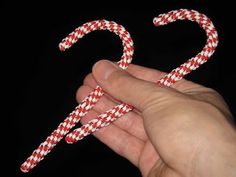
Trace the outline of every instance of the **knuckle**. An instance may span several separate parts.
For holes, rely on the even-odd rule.
[[[118,87],[125,84],[129,83],[130,79],[130,76],[124,71],[120,72],[118,72],[114,73],[114,74],[111,79],[111,80],[110,84],[111,83],[113,87]]]

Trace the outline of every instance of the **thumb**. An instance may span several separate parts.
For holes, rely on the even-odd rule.
[[[138,79],[129,74],[128,72],[119,68],[116,64],[106,60],[101,60],[96,63],[93,67],[92,73],[94,77],[97,82],[104,90],[106,92],[115,98],[133,106],[141,111],[145,110],[150,104],[159,100],[163,97],[163,92],[169,91],[165,87],[161,87],[154,83]]]

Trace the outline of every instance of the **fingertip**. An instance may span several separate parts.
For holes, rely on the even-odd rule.
[[[89,95],[89,94],[93,89],[91,87],[84,85],[83,85],[79,87],[76,93],[76,98],[77,102],[82,102],[80,101],[84,100],[85,97]]]
[[[83,85],[86,85],[94,88],[98,85],[92,73],[90,73],[84,78]]]
[[[101,82],[106,81],[111,74],[115,71],[119,69],[119,67],[117,65],[110,61],[106,60],[101,60],[97,62],[93,65],[92,72],[94,77],[97,82]]]

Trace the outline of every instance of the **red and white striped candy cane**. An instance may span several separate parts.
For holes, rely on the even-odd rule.
[[[162,14],[155,18],[154,19],[154,24],[157,26],[162,25],[179,20],[186,20],[196,21],[206,31],[207,37],[207,42],[205,46],[202,51],[194,57],[190,59],[179,67],[173,70],[168,74],[158,81],[156,82],[170,87],[174,83],[193,70],[197,68],[202,64],[206,62],[209,57],[213,54],[218,43],[217,33],[210,19],[204,15],[192,10],[181,9],[179,10],[172,11],[166,14]],[[22,171],[26,172],[33,168],[39,161],[43,159],[46,154],[50,152],[50,151],[62,138],[95,104],[100,98],[103,94],[102,90],[98,85],[95,90],[87,97],[85,99],[69,116],[64,122],[60,124],[56,130],[46,139],[46,141],[39,146],[21,167]],[[133,44],[128,32],[126,32],[120,25],[116,26],[114,22],[108,22],[103,20],[102,22],[94,21],[93,24],[86,23],[87,25],[83,25],[81,29],[78,28],[67,37],[60,45],[60,49],[63,50],[70,47],[73,44],[81,37],[91,31],[98,29],[105,29],[102,27],[107,27],[107,29],[119,35],[122,40],[124,48],[124,53],[122,57],[122,60],[118,63],[121,68],[125,69],[131,61],[132,56],[133,52]],[[67,136],[67,142],[72,143],[97,130],[103,127],[108,125],[115,120],[133,109],[133,107],[124,103],[123,103],[109,110],[105,113],[100,115],[99,116],[80,128],[75,130]],[[107,25],[103,25],[102,23],[107,23]],[[118,32],[121,30],[122,32]]]
[[[97,103],[104,93],[101,87],[97,86],[94,91],[89,94],[75,109],[62,123],[60,123],[56,130],[53,131],[46,139],[43,143],[41,143],[37,149],[33,151],[32,155],[21,165],[20,171],[27,172],[36,166],[53,148],[70,130],[72,128],[78,123],[81,118],[87,114],[90,109]],[[96,20],[98,21],[93,21],[86,23],[79,27],[73,32],[68,35],[59,45],[60,50],[63,51],[71,46],[86,34],[96,30],[108,30],[114,33],[119,36],[122,41],[123,49],[123,54],[118,64],[122,69],[126,69],[131,61],[134,51],[133,46],[133,42],[131,38],[129,33],[126,31],[124,27],[116,23],[111,21],[101,20]]]
[[[193,10],[181,9],[177,10],[171,11],[165,14],[161,14],[153,20],[155,26],[165,25],[169,23],[173,22],[177,20],[188,20],[196,22],[205,30],[207,37],[206,44],[202,51],[195,56],[188,60],[177,68],[173,70],[168,74],[161,79],[156,82],[162,84],[166,86],[170,86],[177,81],[182,79],[185,75],[198,68],[201,64],[205,63],[214,52],[216,47],[218,43],[218,37],[217,32],[213,24],[209,18],[203,14]],[[84,138],[86,136],[96,131],[103,127],[108,126],[112,122],[116,120],[133,109],[133,107],[123,103],[118,105],[88,122],[88,123],[76,129],[71,133],[66,136],[66,141],[69,143],[73,143]]]

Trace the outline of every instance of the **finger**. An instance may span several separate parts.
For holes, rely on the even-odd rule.
[[[192,95],[195,99],[207,101],[210,103],[214,103],[216,107],[221,108],[227,108],[222,112],[226,112],[226,115],[230,115],[228,111],[227,107],[223,101],[219,101],[224,104],[218,104],[220,103],[214,100],[218,99],[222,100],[218,94],[214,90],[204,87],[200,85],[184,79],[182,79],[173,85],[172,87],[180,91],[189,95]],[[127,70],[130,74],[137,78],[145,80],[152,82],[156,82],[156,80],[157,80],[163,77],[163,76],[167,74],[158,70],[148,68],[141,66],[130,64],[129,68]],[[94,87],[98,84],[91,73],[85,78],[84,83],[85,84],[91,87]],[[112,97],[108,97],[111,99],[115,102],[117,100],[112,99]]]
[[[110,125],[99,130],[93,133],[94,136],[109,147],[115,152],[120,155],[126,158],[132,163],[138,167],[138,163],[139,157],[144,145],[144,141],[143,141],[136,137],[123,130],[117,126],[113,124],[110,124]],[[86,116],[81,119],[81,124],[85,124],[92,119],[98,116],[100,114],[95,111],[96,110],[91,110]]]
[[[155,83],[167,74],[167,73],[154,69],[149,68],[133,64],[130,64],[127,70],[128,73],[137,78],[143,80]],[[203,87],[200,85],[184,79],[182,79],[171,86],[171,87],[176,89],[179,91],[186,93],[188,93],[199,89]],[[98,84],[93,76],[93,74],[91,73],[87,75],[84,80],[84,85],[87,85],[93,88],[98,85]]]
[[[132,135],[142,140],[146,140],[147,138],[147,136],[144,129],[143,123],[143,119],[138,114],[134,112],[129,112],[131,113],[126,114],[114,122],[115,125]],[[93,110],[100,114],[103,113],[109,109],[113,107],[118,104],[107,98],[107,96],[103,96],[99,101],[94,107]],[[78,101],[80,101],[93,90],[91,87],[87,86],[81,86],[78,91],[76,96]]]
[[[163,77],[167,73],[161,72],[161,71],[148,68],[132,64],[130,64],[130,65],[126,71],[135,77],[140,79],[152,82],[156,83],[155,82]],[[87,85],[93,88],[98,84],[93,76],[92,72],[91,74],[90,72],[85,78],[83,82],[84,85]]]
[[[129,160],[132,163],[137,166],[138,166],[138,160],[144,145],[144,142],[138,138],[132,135],[121,129],[115,125],[114,124],[110,124],[110,125],[97,131],[94,133],[93,133],[95,137],[112,149],[113,151]]]
[[[134,106],[136,108],[142,112],[142,111],[151,106],[153,102],[163,101],[161,100],[168,98],[176,92],[169,88],[165,87],[161,87],[151,82],[146,81],[135,78],[126,71],[122,70],[116,65],[109,61],[103,60],[96,63],[93,68],[93,76],[99,84],[107,93],[111,95],[117,99]]]

